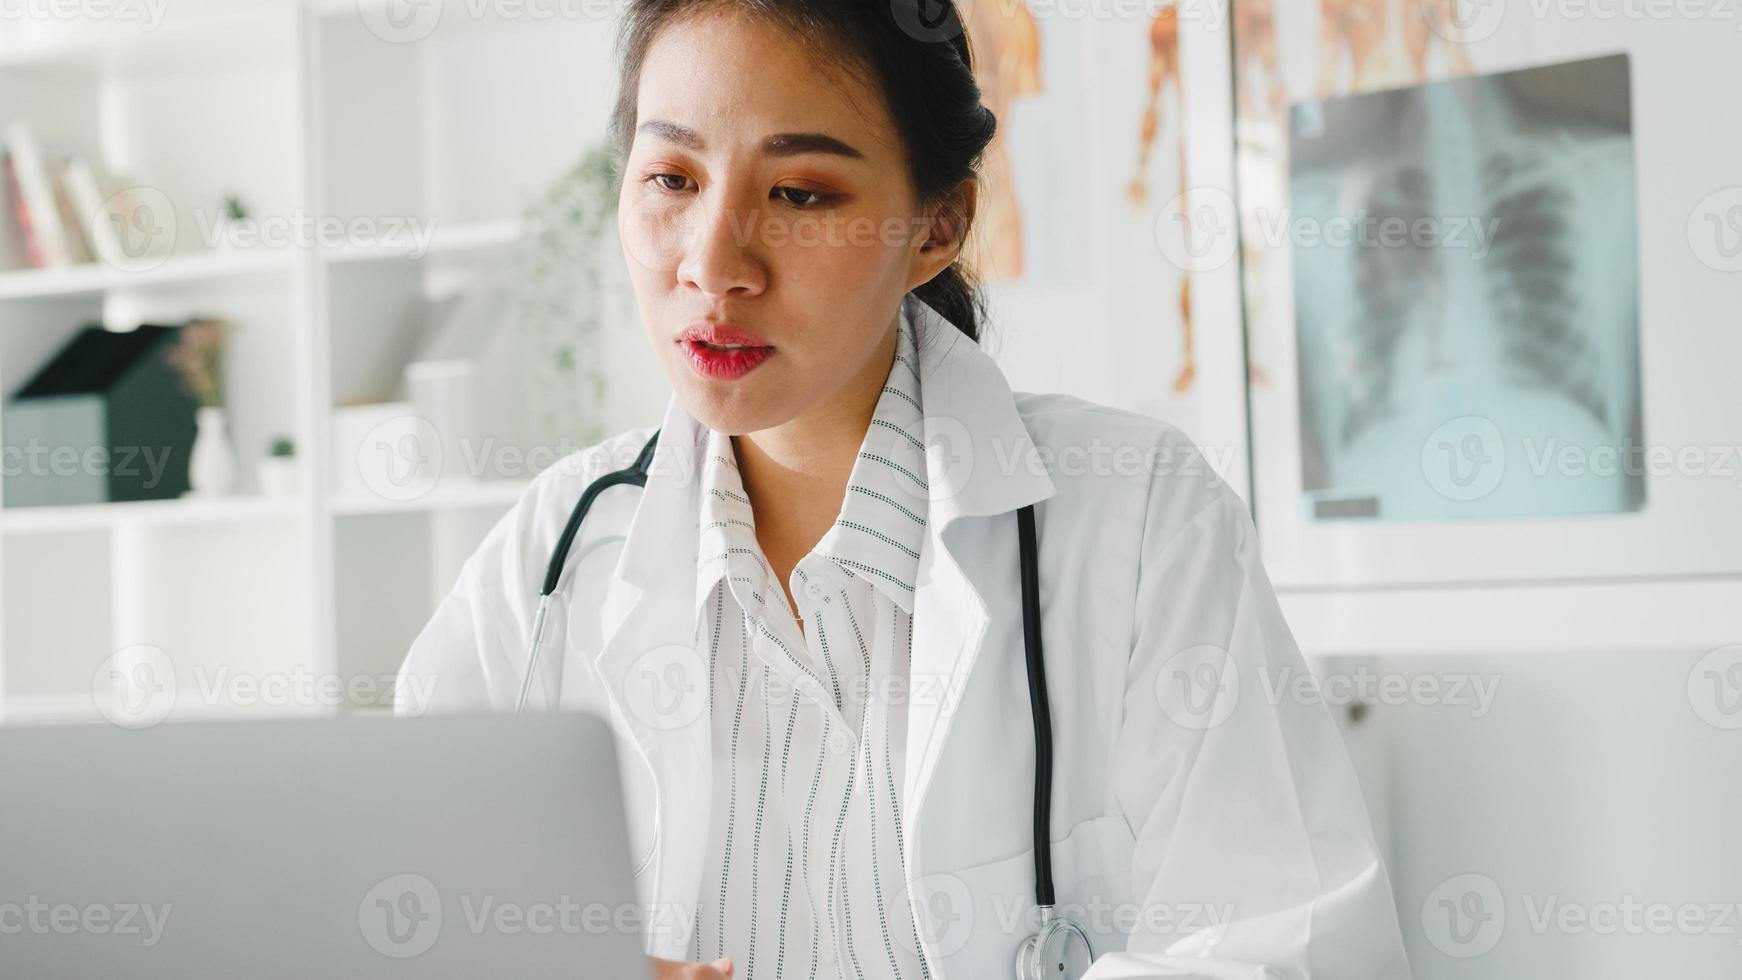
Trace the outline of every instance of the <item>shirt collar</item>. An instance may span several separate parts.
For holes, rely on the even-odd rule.
[[[1052,496],[1056,488],[1018,410],[1016,396],[992,357],[923,300],[910,293],[903,301],[903,311],[911,320],[919,349],[919,372],[925,392],[927,479],[930,489],[927,536],[936,540],[957,518],[999,515]],[[629,526],[614,576],[626,586],[642,590],[665,590],[694,586],[693,576],[672,579],[673,556],[688,556],[695,565],[701,467],[709,429],[693,416],[674,391],[668,397],[657,446],[642,497]],[[705,596],[694,599],[697,609]]]
[[[832,559],[845,573],[868,581],[911,615],[921,547],[925,533],[929,495],[923,438],[924,422],[914,324],[903,304],[895,356],[853,466],[839,514],[814,550]],[[723,574],[747,575],[757,591],[777,588],[754,540],[754,517],[743,487],[730,436],[709,429],[702,458],[696,600],[698,610]]]
[[[705,442],[700,469],[700,504],[698,533],[698,559],[696,567],[696,609],[707,598],[716,582],[726,575],[750,575],[752,587],[759,590],[769,587],[757,557],[761,553],[755,542],[752,510],[743,488],[730,437],[709,429]]]

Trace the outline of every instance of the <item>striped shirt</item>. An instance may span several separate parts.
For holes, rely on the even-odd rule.
[[[855,461],[837,520],[791,573],[794,611],[761,552],[730,437],[711,431],[703,469],[698,600],[699,648],[710,653],[713,786],[710,838],[692,951],[699,962],[730,954],[741,979],[820,978],[927,978],[907,897],[898,788],[901,784],[913,598],[928,499],[917,358],[911,321],[903,307],[894,361]]]

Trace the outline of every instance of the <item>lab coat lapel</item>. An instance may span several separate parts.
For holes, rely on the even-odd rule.
[[[601,605],[601,650],[593,665],[620,727],[632,737],[642,761],[624,759],[625,766],[646,764],[653,780],[652,830],[657,846],[651,877],[638,879],[642,900],[656,917],[649,920],[648,952],[665,958],[682,959],[694,919],[685,911],[695,908],[704,854],[711,793],[708,661],[695,647],[695,563],[697,554],[698,470],[706,432],[674,396],[670,399],[650,475]],[[631,812],[631,820],[648,820],[648,814]]]
[[[918,329],[921,387],[930,496],[927,535],[922,547],[916,591],[909,691],[924,683],[943,695],[909,698],[903,789],[903,822],[919,850],[917,823],[964,690],[984,643],[990,620],[983,587],[996,571],[962,541],[970,523],[986,521],[1051,496],[1056,490],[1019,415],[1011,389],[993,359],[928,305],[910,295],[908,301]],[[1003,653],[1021,657],[1020,648]]]

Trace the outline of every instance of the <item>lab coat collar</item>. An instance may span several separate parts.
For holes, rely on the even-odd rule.
[[[655,779],[658,854],[650,881],[638,880],[646,898],[693,909],[703,865],[711,782],[710,724],[706,710],[710,678],[705,654],[697,652],[696,565],[699,550],[700,470],[709,429],[693,417],[675,394],[669,400],[656,454],[615,571],[599,609],[603,643],[593,665],[616,717],[624,724]],[[904,301],[917,329],[930,512],[918,571],[910,668],[913,678],[941,678],[944,690],[959,691],[977,658],[989,621],[979,582],[1008,572],[951,554],[946,531],[957,520],[1003,514],[1051,496],[1056,491],[1017,409],[1013,393],[993,359],[932,307],[910,294]],[[902,803],[904,823],[911,832],[957,706],[936,698],[909,703]],[[687,931],[649,936],[649,953],[680,959],[689,941]],[[649,676],[680,687],[677,698],[648,700],[643,689]],[[910,877],[919,858],[909,852]]]

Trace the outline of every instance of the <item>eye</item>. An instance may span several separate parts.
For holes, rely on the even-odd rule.
[[[797,187],[776,187],[772,193],[776,195],[783,195],[787,203],[801,209],[814,209],[824,207],[835,202],[835,198],[830,195]],[[812,200],[795,200],[794,196],[801,198],[808,197]]]
[[[666,173],[656,173],[644,178],[644,183],[653,182],[657,189],[669,192],[680,192],[685,188],[681,185],[690,178],[682,174]],[[673,186],[666,181],[674,180],[678,182],[680,186]]]

